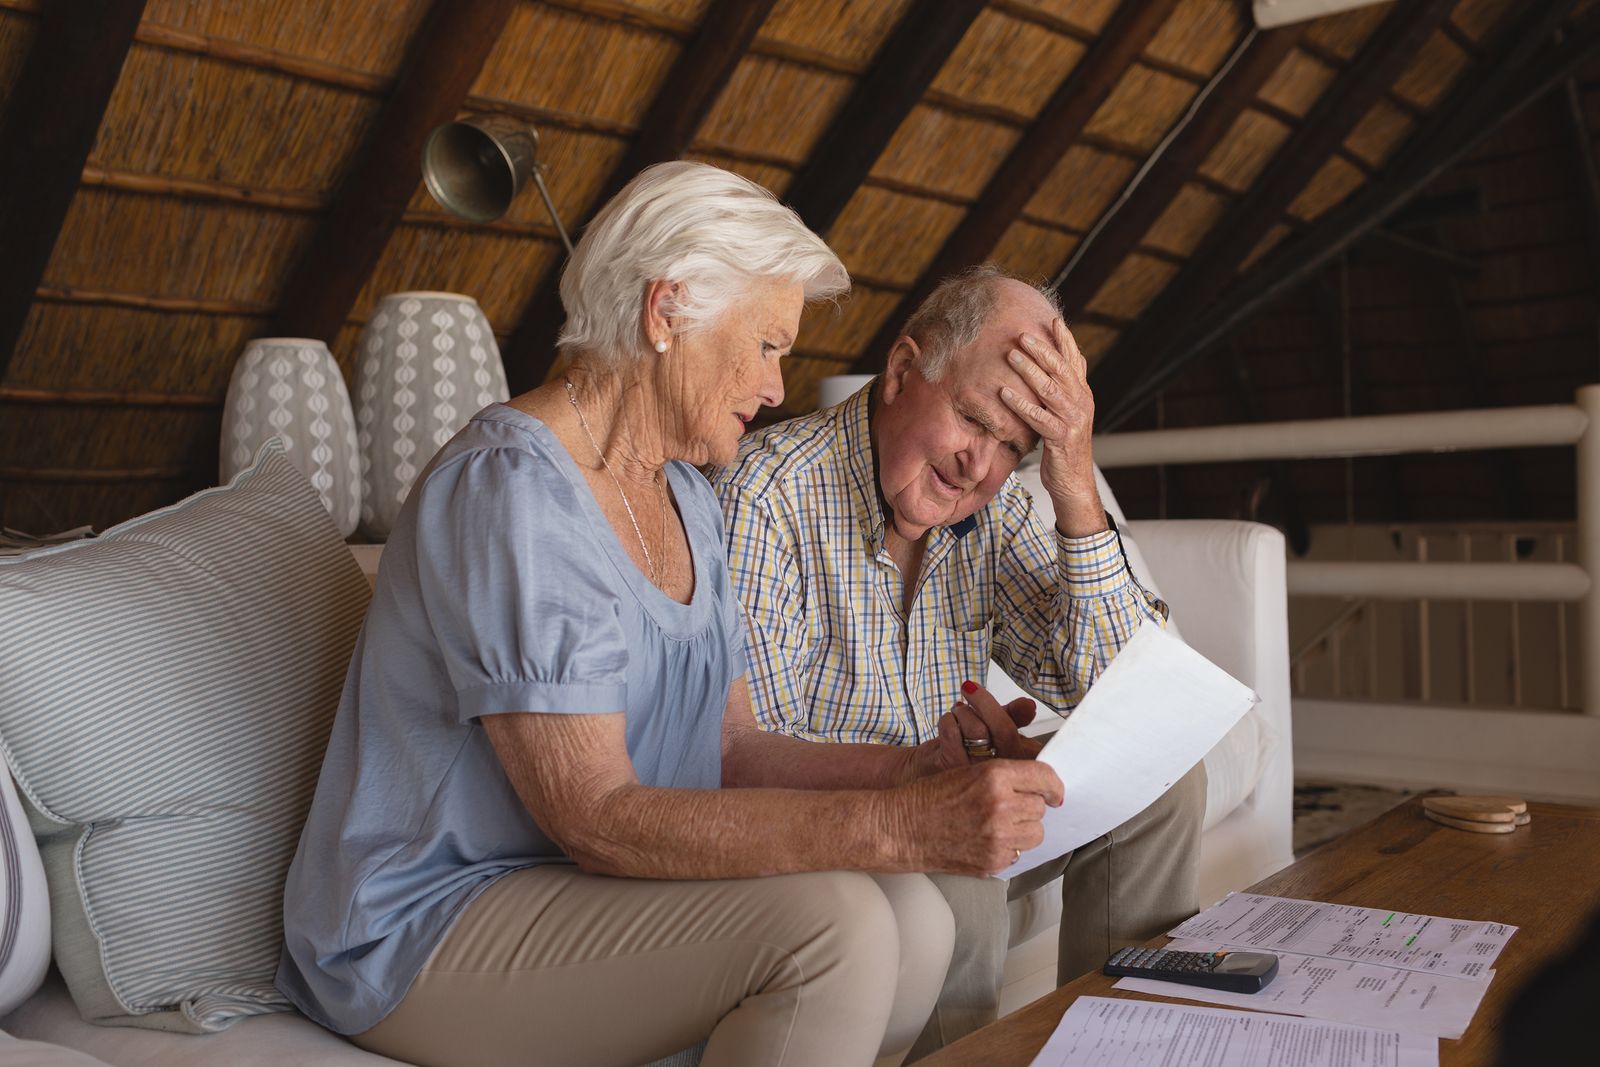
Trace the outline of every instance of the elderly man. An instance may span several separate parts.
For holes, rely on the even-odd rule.
[[[940,718],[952,706],[972,758],[1032,758],[1040,746],[1016,731],[1032,717],[1031,700],[1003,709],[978,685],[992,657],[1024,688],[1055,709],[1071,709],[1138,625],[1165,622],[1166,606],[1136,583],[1098,496],[1091,457],[1093,403],[1083,359],[1052,296],[987,265],[947,279],[910,318],[874,384],[841,404],[746,436],[737,461],[714,478],[725,512],[732,584],[747,613],[750,692],[763,727],[810,740],[906,745],[908,767],[950,750],[939,742]],[[1138,817],[1066,858],[1012,881],[1013,897],[1062,874],[1064,898],[1058,976],[1062,982],[1101,965],[1113,948],[1152,937],[1192,912],[1196,890],[1194,858],[1204,804],[1204,772],[1199,767]],[[933,1050],[995,1018],[1008,932],[1007,883],[992,879],[931,875],[957,916],[956,950],[939,1003],[912,1055]],[[1041,478],[1055,508],[1056,528],[1048,531],[1012,474],[1021,459],[1042,443]]]

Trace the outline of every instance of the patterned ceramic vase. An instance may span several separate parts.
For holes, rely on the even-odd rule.
[[[360,455],[351,400],[341,372],[324,342],[301,338],[265,338],[249,341],[235,366],[224,404],[220,453],[220,473],[223,484],[252,463],[259,447],[272,436],[282,440],[287,458],[308,475],[343,536],[349,537],[356,529],[361,505]]]
[[[508,399],[508,389],[499,351],[490,325],[475,300],[465,295],[435,292],[404,292],[383,297],[359,340],[356,382],[356,406],[362,473],[361,530],[375,541],[386,540],[413,482],[435,453],[484,405]]]

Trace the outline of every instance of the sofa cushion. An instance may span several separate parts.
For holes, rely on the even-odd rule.
[[[103,1061],[76,1050],[58,1045],[18,1039],[0,1032],[0,1059],[9,1067],[109,1067]]]
[[[50,915],[45,874],[37,848],[10,775],[0,768],[0,1015],[7,1013],[34,993],[44,978],[50,958]]]
[[[294,1011],[246,1019],[222,1033],[202,1035],[116,1030],[90,1025],[80,1017],[59,978],[52,975],[39,993],[14,1014],[0,1019],[0,1026],[15,1036],[71,1049],[99,1060],[65,1060],[62,1065],[102,1061],[115,1067],[363,1067],[400,1067],[400,1061],[365,1051]],[[0,1043],[0,1062],[10,1067],[6,1046]]]
[[[191,1031],[218,1030],[239,1017],[288,1007],[272,984],[281,945],[281,890],[315,784],[327,735],[369,594],[366,582],[307,478],[269,441],[255,463],[229,483],[115,527],[99,538],[0,559],[0,617],[27,620],[0,652],[0,747],[28,804],[50,884],[55,957],[80,1011],[91,1021]]]

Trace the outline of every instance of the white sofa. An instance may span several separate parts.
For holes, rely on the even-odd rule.
[[[1209,785],[1199,861],[1199,906],[1249,885],[1291,862],[1293,783],[1284,539],[1279,531],[1258,523],[1215,520],[1126,521],[1103,476],[1099,485],[1104,504],[1121,529],[1133,569],[1143,583],[1169,603],[1172,623],[1193,648],[1256,690],[1262,701],[1205,759]],[[1057,928],[1062,910],[1058,880],[1011,904],[1011,935],[1001,1007],[1003,1013],[1030,1002],[1055,987]],[[1035,468],[1018,473],[1048,521],[1054,517]],[[1023,693],[998,667],[992,667],[987,685],[1004,701]],[[1030,733],[1052,730],[1060,721],[1043,711]]]
[[[1208,657],[1255,688],[1263,699],[1253,718],[1206,759],[1211,781],[1200,862],[1202,895],[1207,899],[1246,885],[1289,862],[1292,800],[1283,542],[1275,530],[1250,523],[1200,521],[1124,523],[1135,570],[1167,600],[1187,640]],[[361,1051],[298,1015],[286,1013],[245,1018],[223,1032],[201,1036],[92,1025],[81,1018],[58,975],[52,974],[40,989],[0,1020],[0,1062],[84,1067],[98,1062],[116,1067],[356,1067],[397,1062]],[[1004,1009],[1015,1007],[1053,988],[1059,891],[1052,885],[1013,905],[1013,936]],[[24,880],[44,881],[37,854],[25,851]],[[378,549],[357,548],[356,557],[369,574],[376,570]],[[1003,691],[1011,682],[1000,675],[990,682]],[[1104,490],[1109,508],[1121,520],[1108,488]],[[15,808],[15,793],[8,791],[6,801]]]

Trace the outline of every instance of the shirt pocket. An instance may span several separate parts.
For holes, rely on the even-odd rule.
[[[978,629],[960,630],[931,625],[927,631],[928,645],[914,684],[920,710],[926,720],[925,727],[935,727],[939,716],[946,712],[959,694],[961,683],[968,679],[984,685],[987,678],[993,628],[987,624]]]

